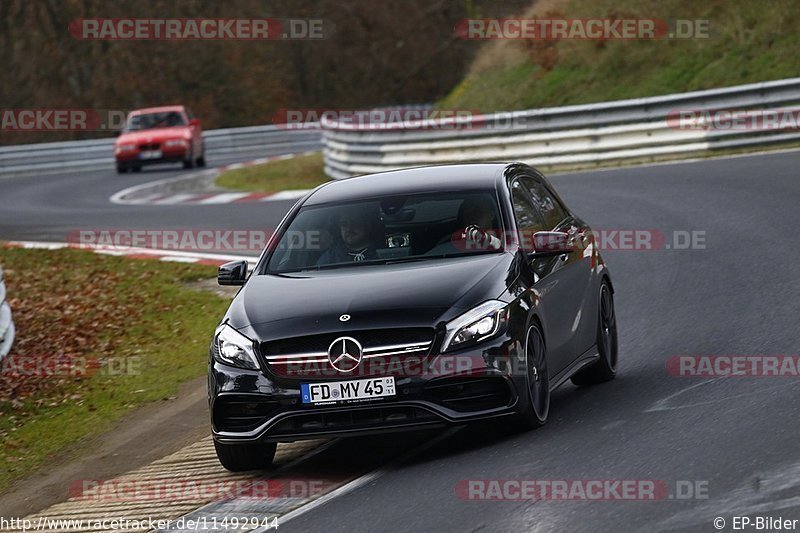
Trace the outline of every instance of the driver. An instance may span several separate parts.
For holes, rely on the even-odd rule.
[[[332,247],[325,251],[320,257],[316,264],[321,265],[354,261],[358,262],[366,260],[378,259],[376,248],[378,247],[379,239],[377,235],[380,231],[380,221],[372,212],[365,208],[348,210],[340,216],[338,224],[339,229],[338,238]]]
[[[456,254],[466,251],[481,250],[498,250],[503,246],[500,239],[492,228],[495,227],[495,208],[488,196],[467,196],[459,207],[456,222],[458,229],[455,233],[446,235],[431,249],[425,254],[434,256]]]
[[[171,127],[184,125],[181,116],[176,112],[170,112],[167,116],[165,120],[167,126]]]
[[[492,229],[494,217],[492,204],[486,197],[480,196],[466,198],[459,209],[458,219],[460,226],[464,228],[460,236],[465,242],[466,249],[497,249],[501,248],[501,242]]]

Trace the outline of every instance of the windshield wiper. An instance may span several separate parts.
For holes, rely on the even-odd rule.
[[[277,271],[274,273],[301,272],[329,270],[346,267],[369,265],[384,265],[417,262],[435,259],[441,259],[463,257],[470,257],[470,256],[499,253],[504,250],[486,250],[464,253],[463,252],[407,257],[403,257],[371,260],[315,265],[289,271]]]
[[[400,258],[386,259],[384,264],[393,264],[413,262],[424,261],[430,258],[432,256],[416,256],[414,257]]]
[[[367,265],[384,264],[386,260],[380,259],[373,260],[343,262],[309,266],[298,270],[301,271],[316,271],[334,269],[343,267]]]

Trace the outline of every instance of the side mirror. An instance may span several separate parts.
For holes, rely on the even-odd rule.
[[[218,270],[217,280],[219,285],[226,286],[239,286],[244,285],[247,275],[248,265],[247,261],[235,261],[226,263],[220,266]]]
[[[189,122],[189,125],[195,127],[199,127],[200,125],[200,120],[196,118],[192,118]]]
[[[533,236],[533,243],[534,249],[531,255],[538,258],[566,254],[575,250],[572,240],[569,234],[565,232],[549,231],[536,232]]]

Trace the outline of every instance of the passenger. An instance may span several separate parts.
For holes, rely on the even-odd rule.
[[[322,265],[354,261],[360,261],[378,259],[377,250],[381,242],[382,224],[377,214],[363,208],[346,211],[340,216],[338,225],[339,231],[333,246],[324,252],[317,261],[317,265]]]

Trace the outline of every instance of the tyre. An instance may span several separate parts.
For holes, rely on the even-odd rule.
[[[196,166],[201,168],[206,166],[205,153],[205,148],[203,143],[200,157],[197,158],[196,162]]]
[[[117,173],[122,174],[126,173],[128,169],[126,166],[122,165],[117,165],[116,168]]]
[[[533,323],[529,326],[526,336],[525,346],[526,364],[525,388],[520,397],[521,409],[517,416],[516,425],[520,430],[530,430],[543,426],[546,422],[549,414],[550,400],[550,391],[549,376],[547,366],[546,347],[540,327],[537,323]]]
[[[600,290],[597,338],[597,344],[600,357],[596,362],[574,375],[571,379],[575,385],[583,386],[601,383],[614,379],[616,372],[618,349],[617,325],[612,292],[607,280],[602,282]]]
[[[225,444],[214,441],[215,450],[219,461],[225,469],[234,472],[268,469],[271,465],[276,451],[277,443],[254,443],[232,444]]]
[[[131,167],[131,169],[133,172],[137,172],[137,173],[141,171],[142,167],[138,165],[136,166]]]
[[[192,154],[188,154],[190,155],[183,161],[183,168],[185,169],[189,169],[193,168],[194,164],[194,159]]]

